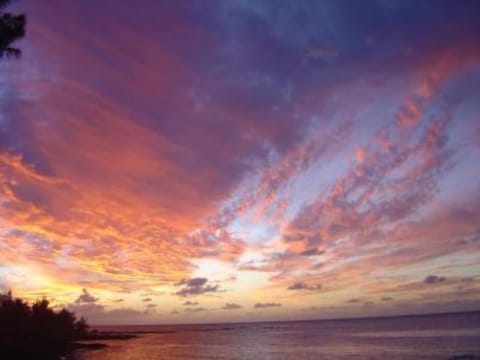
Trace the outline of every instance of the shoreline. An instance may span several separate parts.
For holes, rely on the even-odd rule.
[[[108,347],[108,344],[102,343],[102,341],[111,340],[117,341],[128,340],[139,337],[139,335],[125,332],[113,332],[115,331],[102,332],[94,331],[83,338],[74,340],[69,342],[53,341],[45,341],[32,339],[16,340],[2,344],[2,354],[8,358],[23,360],[35,358],[48,360],[65,359],[70,359],[76,350],[89,350],[87,351],[99,350]]]

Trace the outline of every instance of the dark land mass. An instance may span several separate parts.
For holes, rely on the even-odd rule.
[[[10,294],[0,295],[0,358],[5,359],[19,359],[54,360],[60,359],[78,349],[87,349],[94,350],[107,346],[96,341],[109,340],[125,340],[137,337],[137,335],[125,332],[102,332],[90,329],[84,318],[77,319],[74,313],[65,309],[55,311],[49,307],[49,303],[47,299],[39,300],[31,305],[20,299],[15,299]]]
[[[126,332],[104,331],[98,331],[94,330],[90,332],[81,340],[84,340],[119,340],[126,340],[138,337],[138,335],[137,335],[132,332]]]

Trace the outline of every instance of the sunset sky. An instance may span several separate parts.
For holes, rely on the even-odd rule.
[[[6,10],[27,13],[27,37],[14,45],[23,50],[20,60],[0,60],[0,289],[31,301],[46,296],[58,307],[65,306],[95,323],[165,323],[303,319],[474,310],[480,307],[480,1],[261,1],[257,0],[139,1],[21,0]]]

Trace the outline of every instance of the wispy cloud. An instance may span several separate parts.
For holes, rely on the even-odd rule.
[[[286,289],[291,290],[320,290],[322,289],[322,285],[320,284],[313,285],[309,285],[303,282],[295,282]]]

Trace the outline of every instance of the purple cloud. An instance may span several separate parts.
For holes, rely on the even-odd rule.
[[[82,294],[78,296],[78,297],[75,301],[76,304],[93,303],[97,302],[100,299],[93,297],[95,296],[91,295],[85,288],[83,289],[82,290]]]
[[[174,293],[177,295],[183,297],[199,295],[207,293],[213,293],[219,291],[219,284],[211,285],[207,284],[208,280],[207,278],[193,278],[189,279],[185,279],[179,282],[175,283],[175,286],[183,286],[183,288]]]
[[[311,291],[316,290],[320,290],[322,289],[322,285],[321,284],[313,285],[309,285],[303,282],[295,282],[286,289],[291,290],[309,290]]]
[[[277,307],[281,307],[282,305],[281,303],[269,302],[256,302],[254,306],[255,309],[266,308]]]
[[[434,284],[441,283],[446,281],[446,278],[442,276],[433,275],[429,275],[422,281],[426,284]]]
[[[195,306],[199,304],[199,303],[195,301],[190,301],[188,300],[184,302],[183,305],[186,306]]]
[[[187,312],[194,313],[207,311],[207,309],[203,307],[188,307],[184,309],[184,312]]]
[[[234,303],[225,303],[225,305],[220,309],[227,310],[235,310],[240,309],[243,307],[239,305]]]

